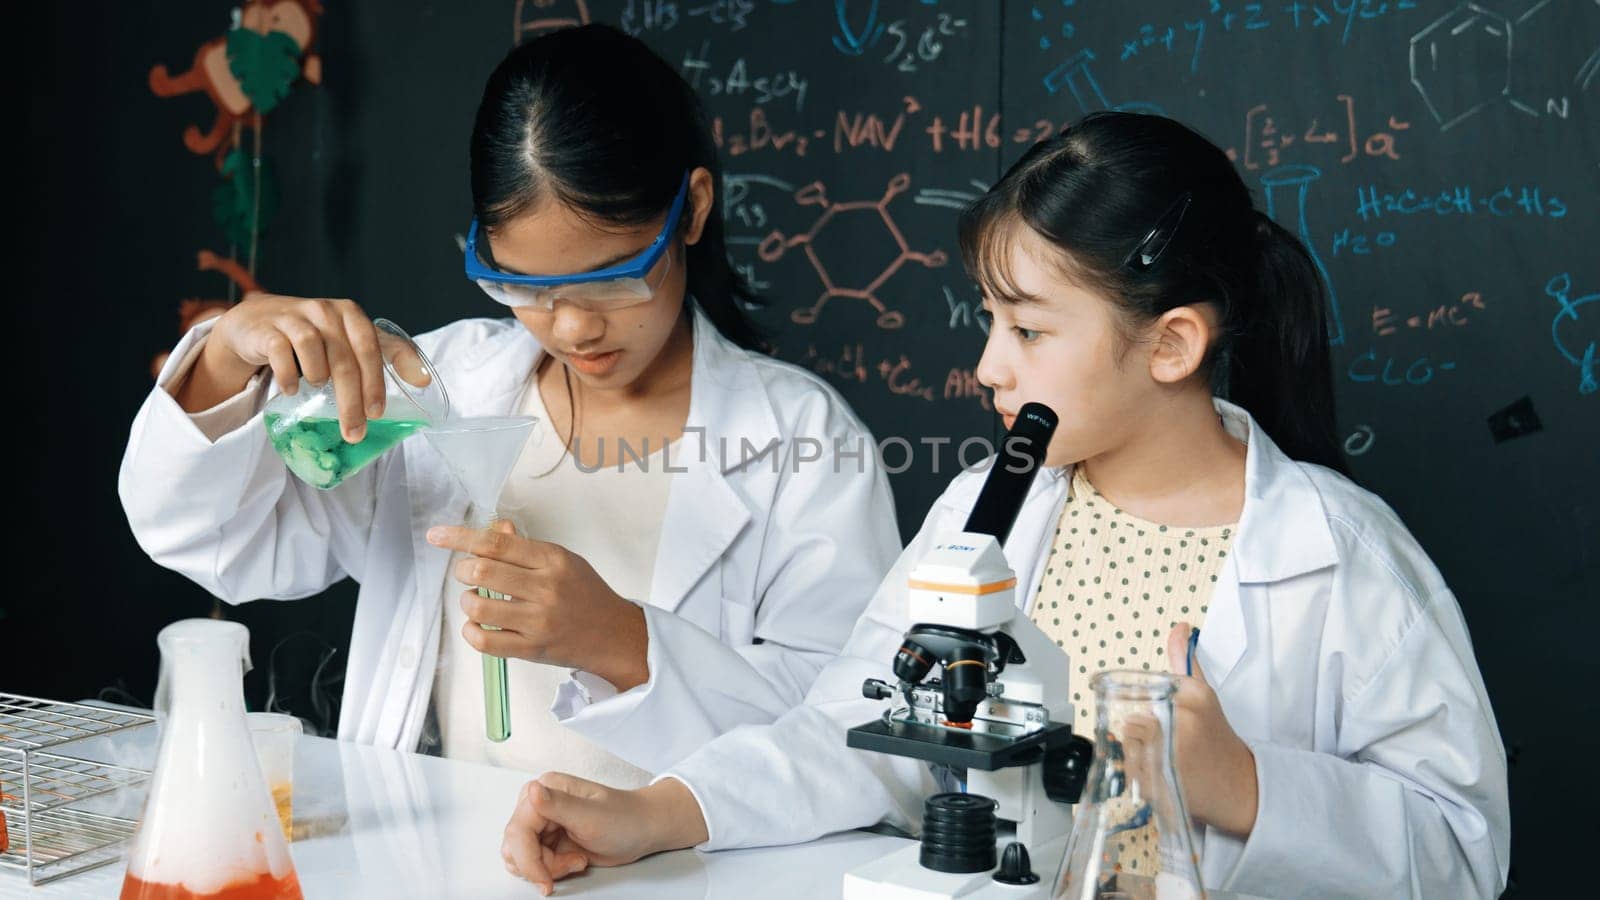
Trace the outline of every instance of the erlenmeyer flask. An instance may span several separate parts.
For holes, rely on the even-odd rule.
[[[261,773],[245,716],[242,679],[247,663],[248,630],[240,623],[192,618],[165,627],[158,636],[163,662],[157,704],[162,721],[160,747],[144,814],[135,837],[121,894],[122,900],[202,900],[301,900],[302,893],[271,797]]]
[[[1053,898],[1137,900],[1193,900],[1206,897],[1199,877],[1199,863],[1174,764],[1171,700],[1177,685],[1169,675],[1138,671],[1111,671],[1096,675],[1092,682],[1097,704],[1095,751],[1064,856],[1056,876]]]
[[[382,317],[373,321],[384,368],[385,390],[384,410],[380,417],[367,421],[365,438],[353,445],[343,440],[332,379],[317,387],[302,377],[296,394],[278,394],[265,404],[263,418],[271,445],[284,460],[290,472],[318,489],[330,490],[412,434],[450,417],[449,397],[433,365],[403,329]]]

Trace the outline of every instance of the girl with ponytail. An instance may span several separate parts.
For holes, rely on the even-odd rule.
[[[1459,607],[1434,566],[1390,508],[1347,478],[1336,445],[1324,290],[1305,246],[1258,211],[1224,152],[1192,130],[1167,118],[1111,112],[1092,115],[1033,148],[961,217],[959,242],[993,323],[978,370],[1007,426],[1025,402],[1044,402],[1060,416],[1044,464],[1003,549],[1018,577],[1018,608],[1069,656],[1075,731],[1092,729],[1092,677],[1107,670],[1170,671],[1178,683],[1174,729],[1180,780],[1201,847],[1207,887],[1269,897],[1496,897],[1506,882],[1509,835],[1505,755]],[[506,861],[516,872],[545,885],[586,864],[616,864],[671,847],[719,848],[790,842],[881,822],[915,832],[936,778],[922,762],[846,748],[844,730],[881,714],[880,704],[859,697],[864,677],[895,679],[889,668],[907,628],[907,574],[935,540],[962,527],[985,473],[959,474],[881,586],[840,657],[822,672],[806,703],[770,725],[730,733],[705,746],[643,792],[609,791],[557,774],[529,786],[507,831]],[[1155,853],[1148,826],[1122,834],[1125,860]],[[1138,867],[1118,875],[1118,889],[1137,892]]]

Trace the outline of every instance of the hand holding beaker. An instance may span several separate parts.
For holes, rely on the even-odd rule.
[[[385,399],[385,368],[392,368],[414,388],[427,387],[429,374],[414,357],[408,342],[388,341],[380,329],[354,301],[339,299],[308,299],[252,292],[216,321],[202,355],[202,364],[214,372],[231,374],[232,390],[212,399],[213,403],[233,394],[262,367],[271,367],[274,382],[285,395],[295,395],[303,380],[315,388],[331,383],[331,389],[348,402],[341,404],[336,417],[344,438],[353,444],[361,440],[364,421],[382,416]]]
[[[360,357],[377,356],[379,392],[376,401],[367,396],[365,362],[355,371],[349,346],[339,352],[347,355],[343,362],[322,361],[309,366],[300,345],[294,345],[294,355],[305,370],[292,391],[276,395],[266,405],[263,418],[271,444],[293,474],[319,489],[331,489],[408,436],[449,417],[449,402],[445,387],[422,352],[402,329],[383,318],[367,323],[362,316],[343,337],[362,347]],[[294,365],[294,359],[278,360],[284,351],[281,334],[267,339],[275,374]],[[268,318],[262,329],[282,326],[299,332],[305,323],[292,324],[292,318]],[[314,384],[312,374],[321,374],[325,365],[332,365],[333,379]],[[330,338],[322,348],[333,360],[336,341]],[[304,335],[308,348],[318,344],[317,337]],[[307,308],[326,309],[314,302]]]

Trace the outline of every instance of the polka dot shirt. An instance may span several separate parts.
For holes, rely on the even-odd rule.
[[[1166,639],[1171,629],[1184,621],[1200,628],[1207,611],[1211,592],[1226,559],[1236,526],[1189,528],[1167,526],[1143,520],[1115,507],[1094,489],[1077,466],[1030,616],[1046,635],[1067,651],[1072,669],[1073,731],[1089,736],[1095,732],[1095,703],[1090,681],[1099,672],[1121,669],[1167,672]],[[1131,875],[1151,872],[1157,864],[1155,827],[1148,825],[1119,833],[1112,847],[1119,865]],[[1138,811],[1130,796],[1113,801],[1112,818],[1128,822]]]
[[[1032,608],[1031,619],[1068,654],[1073,669],[1071,687],[1076,733],[1093,734],[1094,702],[1090,681],[1097,672],[1119,669],[1170,672],[1164,653],[1169,630],[1183,621],[1201,627],[1213,587],[1227,557],[1235,525],[1200,528],[1173,527],[1145,521],[1113,506],[1088,483],[1081,467],[1077,467]]]

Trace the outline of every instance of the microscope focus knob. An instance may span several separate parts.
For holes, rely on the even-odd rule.
[[[1072,735],[1063,745],[1046,750],[1042,775],[1046,794],[1052,800],[1062,803],[1075,804],[1080,798],[1094,754],[1094,744],[1080,735]]]
[[[872,700],[882,700],[891,698],[894,694],[894,687],[881,679],[869,678],[863,682],[862,693],[865,698]]]
[[[1020,842],[1012,841],[1004,849],[999,867],[992,877],[994,881],[1004,884],[1021,886],[1034,884],[1039,881],[1039,876],[1032,871],[1030,858],[1025,846]]]

